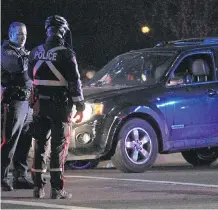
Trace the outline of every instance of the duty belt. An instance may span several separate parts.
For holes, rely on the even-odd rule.
[[[31,92],[31,91],[25,88],[24,88],[17,86],[9,86],[11,87],[7,87],[4,92],[2,102],[5,103],[9,103],[14,100],[24,101],[29,100]]]
[[[49,95],[51,96],[40,94],[38,95],[38,99],[49,100],[53,101],[54,102],[61,102],[62,100],[62,98],[55,95]]]
[[[38,97],[40,99],[50,100],[52,98],[50,96],[46,96],[46,95],[39,94]]]
[[[46,95],[39,93],[37,97],[40,101],[40,99],[43,100],[49,100],[55,103],[60,103],[64,104],[68,103],[66,104],[70,103],[69,99],[66,95],[62,94],[62,96],[53,94],[51,95]]]

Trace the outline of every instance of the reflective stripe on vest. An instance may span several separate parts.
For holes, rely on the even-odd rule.
[[[59,80],[40,80],[34,79],[33,83],[34,85],[51,86],[67,86],[68,84],[68,83],[62,75],[56,68],[51,61],[39,60],[38,60],[33,69],[33,75],[35,78],[35,75],[41,65],[45,62],[48,66],[49,68],[57,78]],[[66,49],[64,46],[60,46],[53,48],[48,51],[49,52],[55,52],[59,50]],[[39,51],[45,51],[42,44],[38,48]]]
[[[63,171],[63,169],[61,168],[50,168],[50,171],[55,172],[59,171]]]
[[[39,169],[31,168],[32,173],[33,172],[42,173],[46,173],[47,169]]]

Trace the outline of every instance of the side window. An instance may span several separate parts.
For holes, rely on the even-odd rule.
[[[185,57],[180,63],[176,69],[171,74],[170,78],[168,82],[168,86],[178,85],[183,84],[189,84],[194,83],[205,82],[214,80],[213,66],[213,62],[210,54],[198,54],[197,55],[193,55]]]

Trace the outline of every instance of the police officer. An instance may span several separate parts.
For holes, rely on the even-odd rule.
[[[28,167],[27,162],[28,155],[32,140],[29,130],[29,126],[32,120],[32,109],[30,109],[28,100],[31,92],[32,82],[29,78],[27,73],[28,57],[29,52],[25,48],[27,33],[26,27],[23,23],[17,22],[13,22],[9,28],[9,41],[5,39],[1,47],[1,87],[3,92],[1,103],[2,112],[1,131],[2,138],[1,147],[1,184],[2,190],[8,191],[12,191],[13,187],[18,189],[33,189],[33,183],[27,179],[27,171]],[[8,176],[9,166],[13,159],[14,173],[13,186],[10,183]]]
[[[36,139],[35,152],[35,157],[32,170],[34,173],[34,186],[33,196],[36,198],[41,198],[45,196],[44,187],[45,181],[42,173],[46,171],[46,154],[47,152],[46,145],[49,139],[48,134],[51,129],[51,143],[50,166],[51,199],[62,199],[69,198],[73,195],[64,190],[64,179],[63,175],[64,169],[64,164],[68,149],[68,139],[70,136],[71,123],[72,117],[72,108],[75,104],[77,111],[75,117],[79,123],[82,119],[82,113],[84,109],[84,100],[81,85],[80,77],[76,60],[75,54],[71,49],[66,46],[64,37],[69,30],[68,22],[63,17],[55,15],[56,16],[49,16],[45,22],[45,26],[47,37],[45,44],[40,45],[31,51],[29,59],[29,63],[28,72],[30,77],[33,81],[34,87],[34,95],[33,99],[35,118],[33,125],[34,137]]]

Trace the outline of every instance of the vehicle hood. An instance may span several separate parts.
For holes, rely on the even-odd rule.
[[[98,87],[84,87],[83,90],[85,100],[94,99],[102,99],[119,95],[136,91],[146,89],[154,88],[157,85],[152,85],[130,86],[126,86],[114,85],[116,86]]]

